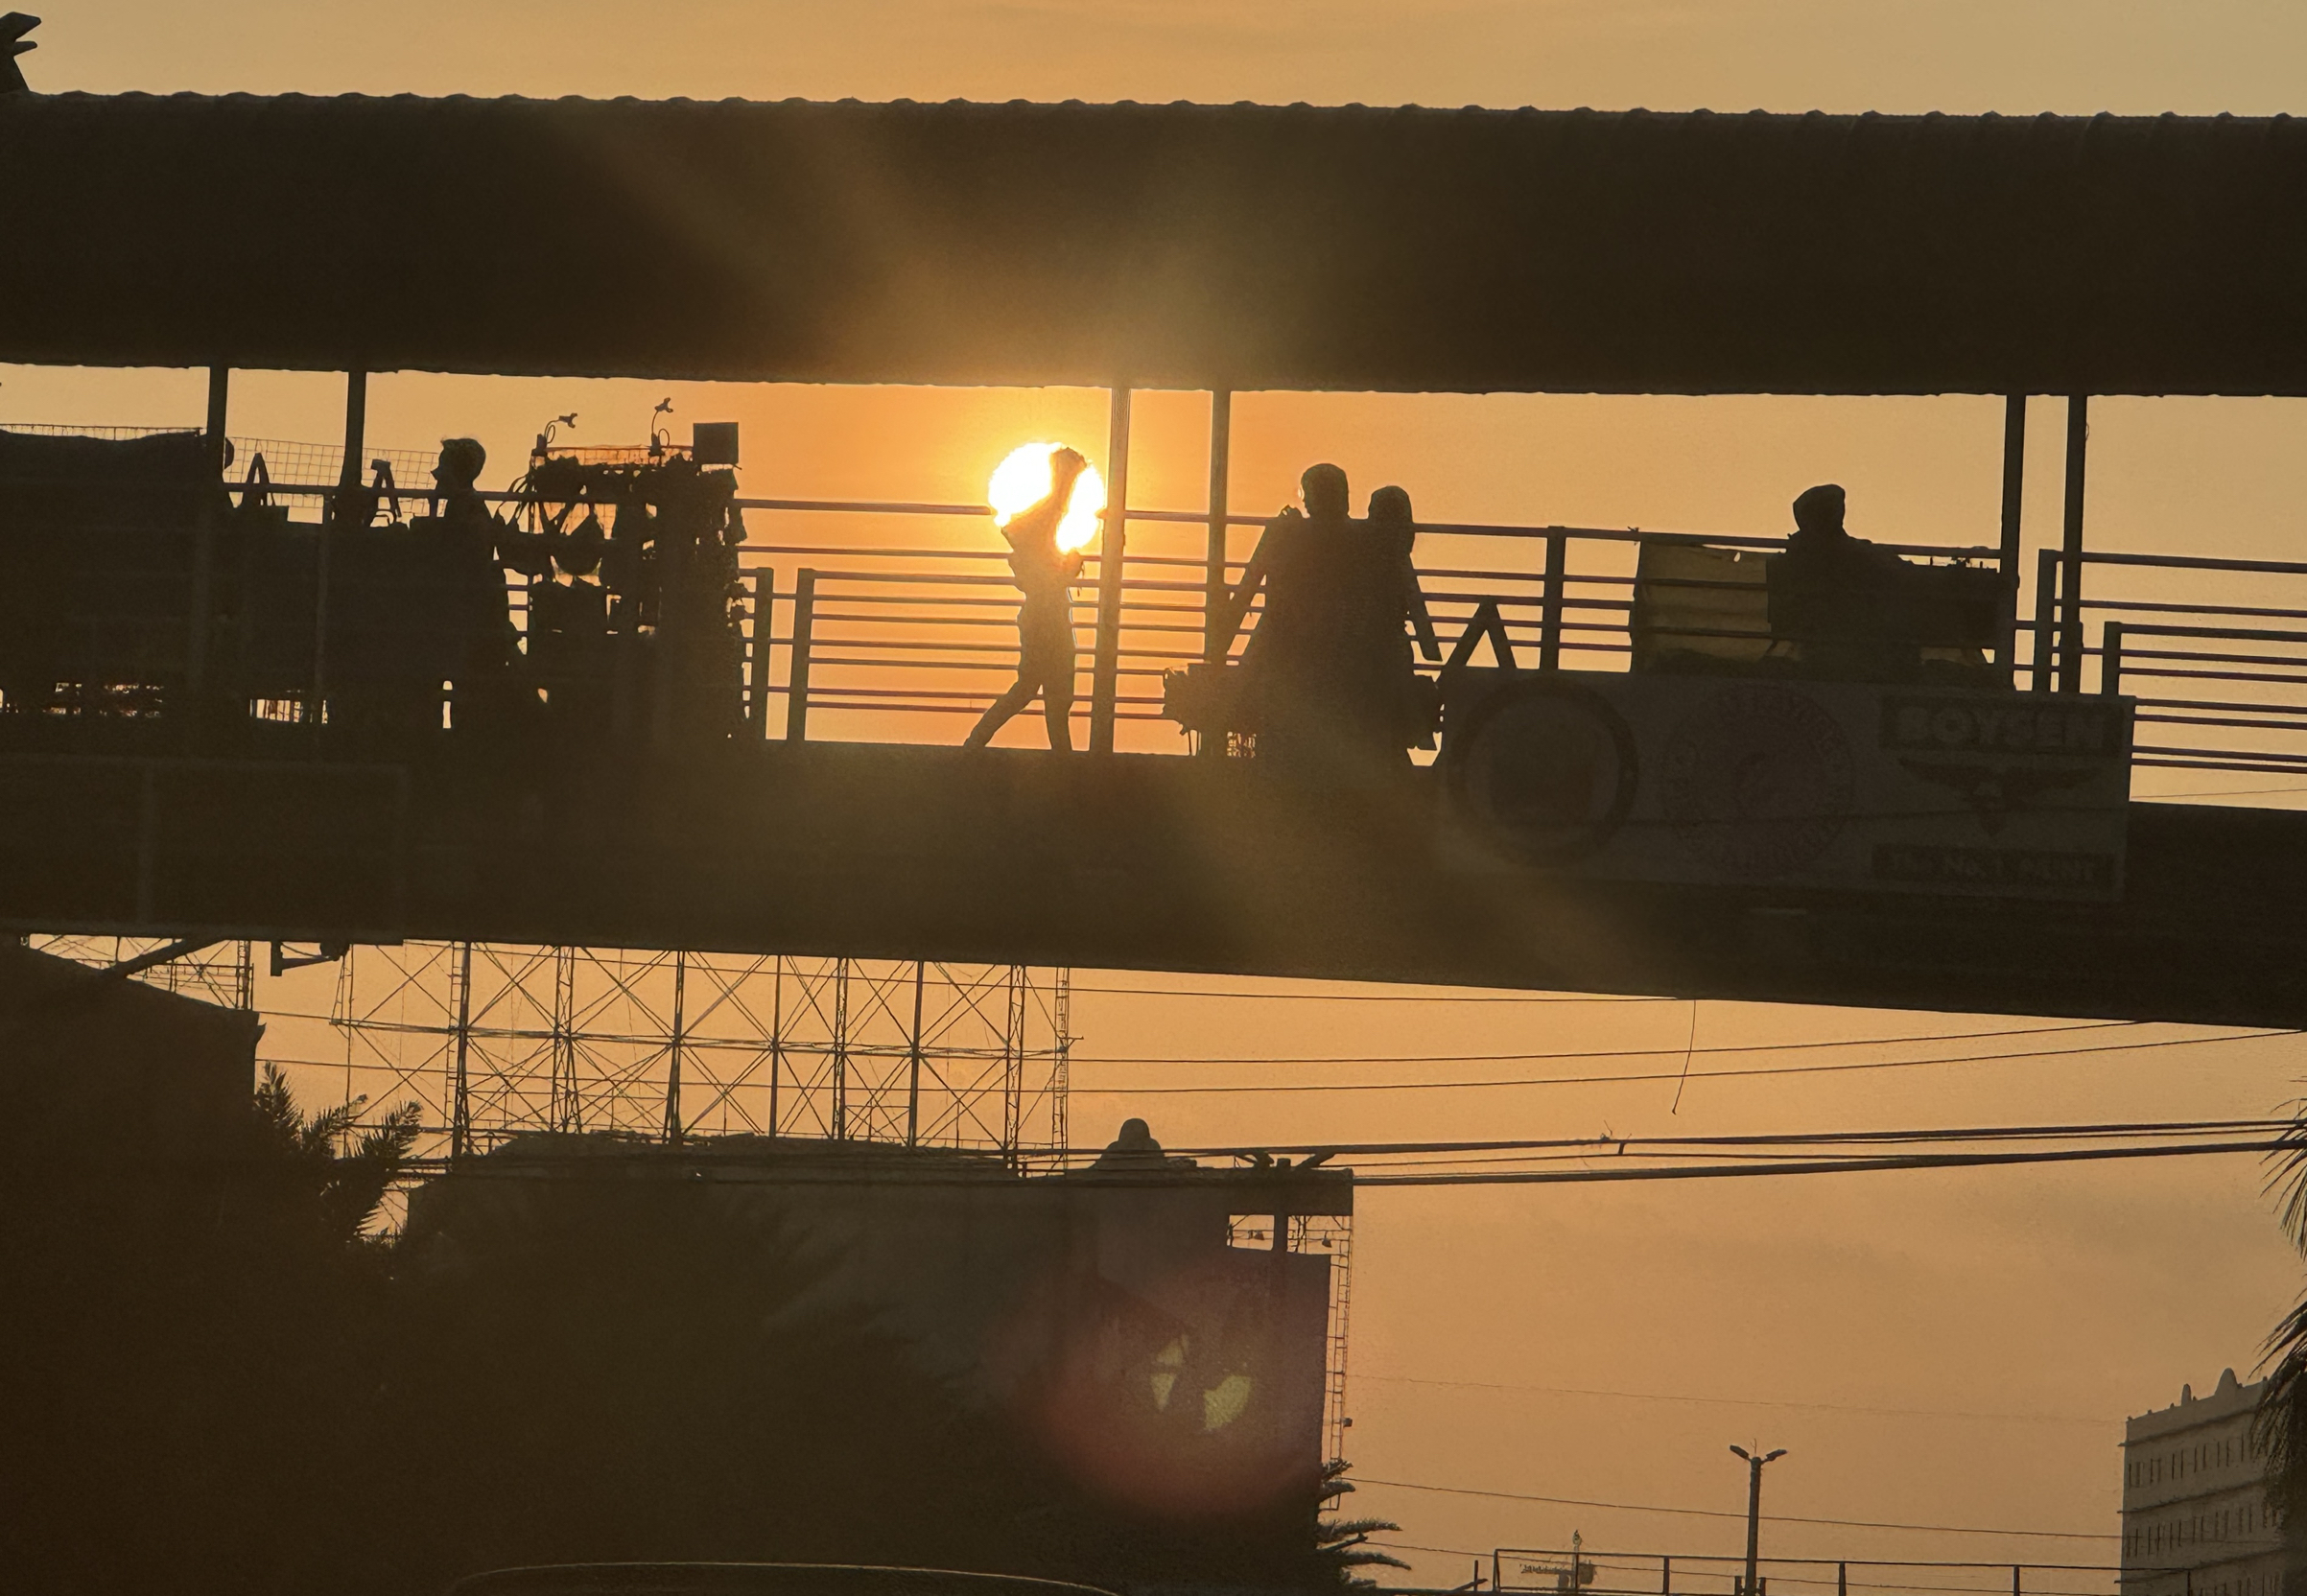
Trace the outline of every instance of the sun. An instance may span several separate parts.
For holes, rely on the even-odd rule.
[[[1024,444],[1012,451],[994,471],[988,484],[987,501],[996,512],[996,527],[1005,527],[1011,519],[1046,499],[1053,488],[1050,457],[1062,444],[1043,441]],[[1066,553],[1085,549],[1097,537],[1107,498],[1102,479],[1095,466],[1087,466],[1076,479],[1055,535],[1056,547]]]

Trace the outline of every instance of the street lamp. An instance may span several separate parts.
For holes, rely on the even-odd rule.
[[[1758,1454],[1732,1443],[1729,1449],[1749,1464],[1750,1482],[1745,1575],[1740,1596],[1761,1596],[1757,1580],[1759,1506],[1760,1501],[1762,1471],[1765,1465],[1786,1455],[1786,1448],[1776,1449],[1766,1454]]]

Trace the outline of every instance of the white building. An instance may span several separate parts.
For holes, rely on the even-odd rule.
[[[2122,1508],[2122,1589],[2125,1596],[2282,1596],[2283,1543],[2264,1497],[2264,1456],[2251,1441],[2252,1420],[2265,1384],[2240,1385],[2231,1369],[2223,1372],[2215,1392],[2199,1399],[2184,1386],[2178,1403],[2127,1420]]]

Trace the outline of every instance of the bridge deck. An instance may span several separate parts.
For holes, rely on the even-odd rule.
[[[1421,774],[1389,799],[1308,799],[1238,762],[840,743],[738,744],[670,763],[632,762],[608,753],[389,766],[12,752],[0,757],[0,921],[17,928],[371,940],[411,937],[880,956],[1686,996],[1942,1010],[2278,1025],[2307,1023],[2307,814],[2169,805],[2132,805],[2125,898],[2111,906],[1610,883],[1457,875],[1437,858],[1431,787]]]

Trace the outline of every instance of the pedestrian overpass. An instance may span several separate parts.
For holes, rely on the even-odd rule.
[[[1107,387],[1114,394],[1085,755],[950,747],[1003,671],[1006,583],[951,533],[976,506],[782,500],[747,481],[741,722],[701,738],[638,712],[613,739],[488,742],[454,730],[380,758],[328,722],[328,556],[318,566],[312,691],[245,705],[233,728],[180,712],[227,671],[226,569],[200,526],[140,580],[179,606],[143,649],[135,712],[0,713],[0,921],[15,928],[341,942],[431,938],[892,956],[2278,1025],[2301,1023],[2307,815],[2126,800],[2132,764],[2279,773],[2307,767],[2306,564],[2093,551],[2082,516],[2091,394],[2307,392],[2305,131],[2283,120],[1735,117],[1119,106],[725,106],[14,95],[0,100],[0,204],[20,233],[0,269],[0,360],[208,367],[208,437],[221,469],[235,366],[345,371],[345,443],[329,465],[264,485],[327,547],[345,490],[366,480],[365,375],[374,370]],[[1233,657],[1217,602],[1256,524],[1226,502],[1231,392],[1264,388],[2010,395],[2005,514],[1969,542],[1902,552],[1997,576],[1992,679],[1917,692],[1727,687],[1698,706],[1704,679],[1640,672],[1646,552],[1676,546],[1740,560],[1759,540],[1565,527],[1422,527],[1419,554],[1460,692],[1553,749],[1602,739],[1592,813],[1531,817],[1531,755],[1442,758],[1384,790],[1313,791],[1234,757],[1117,751],[1117,725],[1160,716],[1165,672]],[[1159,386],[1212,392],[1210,503],[1165,510],[1128,498],[1130,392]],[[2053,396],[2069,439],[2062,544],[2022,571],[2018,475],[2029,394]],[[1746,747],[1794,747],[1825,809],[1709,810]],[[475,227],[509,193],[616,243],[544,267],[528,239]],[[251,223],[196,177],[223,170],[282,210]],[[818,535],[848,515],[898,529],[884,545]]]

